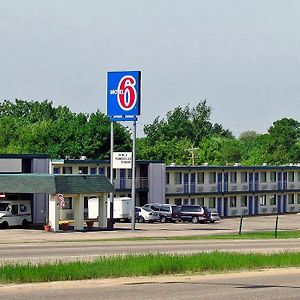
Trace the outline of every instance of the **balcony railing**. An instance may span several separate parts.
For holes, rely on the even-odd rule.
[[[114,185],[115,189],[131,189],[132,185],[132,179],[130,178],[116,178],[118,179],[114,179]],[[136,189],[148,189],[149,179],[145,177],[138,177],[136,178],[135,179],[135,185]]]

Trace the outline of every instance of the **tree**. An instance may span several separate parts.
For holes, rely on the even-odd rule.
[[[186,139],[192,141],[196,146],[205,137],[214,133],[224,136],[233,136],[228,130],[224,130],[220,124],[212,124],[210,121],[211,111],[211,107],[207,105],[207,100],[199,101],[197,107],[191,108],[188,105],[183,108],[179,106],[174,109],[174,110],[167,113],[166,119],[159,120],[158,116],[153,123],[145,126],[144,131],[148,140],[149,145],[154,145],[158,140],[170,141],[174,139]]]
[[[78,113],[78,114],[71,112],[69,108],[64,106],[53,107],[53,103],[46,100],[41,102],[17,100],[12,102],[6,100],[0,106],[0,149],[2,153],[43,153],[47,154],[52,158],[63,158],[67,156],[76,158],[82,155],[95,159],[105,159],[109,158],[110,146],[110,121],[104,114],[99,111],[91,114]],[[131,140],[129,130],[118,123],[114,127],[115,149],[127,151],[131,148]]]

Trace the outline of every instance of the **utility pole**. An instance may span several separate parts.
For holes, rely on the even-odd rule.
[[[196,158],[195,154],[195,151],[199,149],[199,148],[193,146],[195,145],[192,145],[192,147],[187,149],[187,152],[188,150],[191,154],[192,164],[192,166],[195,166],[195,156]]]

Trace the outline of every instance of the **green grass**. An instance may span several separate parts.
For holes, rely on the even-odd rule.
[[[221,252],[215,252],[211,253],[202,253],[187,255],[173,255],[161,254],[133,255],[101,258],[91,262],[56,263],[54,264],[32,265],[5,265],[0,267],[0,283],[17,283],[40,282],[75,280],[139,276],[146,276],[172,274],[219,272],[243,270],[253,270],[265,268],[292,267],[300,267],[300,252],[286,252],[274,254],[248,254]]]
[[[66,242],[102,242],[125,241],[144,241],[167,240],[207,240],[220,239],[224,240],[228,239],[232,240],[233,239],[274,239],[275,234],[274,231],[258,231],[254,232],[245,232],[240,235],[237,233],[226,234],[226,233],[222,234],[202,235],[175,236],[163,237],[141,237],[119,238],[110,238],[96,239],[74,240],[69,240]],[[292,230],[290,231],[278,231],[278,239],[300,238],[300,230]],[[54,242],[65,242],[67,241],[58,240]]]

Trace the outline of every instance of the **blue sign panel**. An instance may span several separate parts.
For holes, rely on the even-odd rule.
[[[107,72],[107,114],[112,117],[115,116],[133,116],[140,115],[140,108],[141,86],[141,71],[124,71],[120,72]]]

